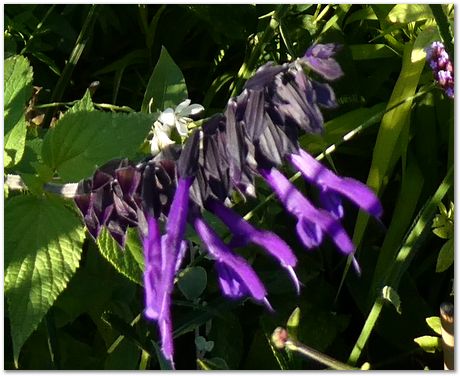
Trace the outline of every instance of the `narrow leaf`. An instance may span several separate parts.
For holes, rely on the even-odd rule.
[[[442,347],[441,343],[441,339],[440,337],[430,336],[423,336],[421,337],[415,338],[414,341],[415,342],[426,352],[431,353],[435,353],[437,349],[439,351],[440,351]]]
[[[447,240],[440,250],[437,260],[436,268],[436,272],[442,272],[448,269],[454,262],[454,238],[450,238],[452,239]]]
[[[400,315],[401,313],[401,303],[400,298],[396,290],[395,290],[390,286],[385,286],[382,290],[382,297],[393,305],[396,310]]]

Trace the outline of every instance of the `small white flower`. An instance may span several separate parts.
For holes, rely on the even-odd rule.
[[[170,132],[170,128],[166,127],[160,122],[156,121],[153,128],[153,137],[150,143],[151,148],[151,152],[153,156],[157,155],[160,151],[169,145],[174,144],[174,142],[169,138]]]
[[[192,122],[192,119],[188,116],[197,114],[203,111],[204,107],[198,104],[194,104],[190,105],[191,101],[189,98],[178,105],[175,110],[168,108],[163,111],[160,115],[158,119],[161,123],[168,126],[172,128],[175,126],[180,136],[187,137],[188,129],[188,123]]]

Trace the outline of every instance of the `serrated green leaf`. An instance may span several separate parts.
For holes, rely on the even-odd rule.
[[[436,316],[431,316],[433,317],[428,317],[427,316],[426,321],[428,325],[436,334],[441,335],[442,333],[442,328],[441,321],[440,317]]]
[[[440,251],[437,260],[436,268],[436,272],[442,272],[448,269],[454,262],[454,238],[451,238],[445,242]]]
[[[403,23],[405,24],[416,21],[431,18],[433,18],[433,15],[428,4],[397,4],[390,12],[388,15],[388,20],[393,23]]]
[[[13,56],[5,60],[4,65],[4,166],[9,167],[18,163],[21,159],[24,152],[27,127],[25,117],[25,112],[26,104],[32,93],[32,86],[33,72],[27,59],[22,56]]]
[[[207,275],[206,270],[202,267],[198,266],[196,267],[189,267],[182,271],[179,276],[178,282],[178,286],[180,290],[183,294],[188,300],[193,300],[199,297],[202,293],[206,287],[207,283]]]
[[[94,111],[94,107],[93,103],[89,89],[87,89],[84,95],[81,100],[80,100],[71,107],[66,113],[66,115],[77,112],[82,111]]]
[[[440,337],[428,336],[420,336],[422,337],[415,338],[414,341],[415,342],[426,352],[431,353],[435,353],[437,349],[439,351],[440,351],[442,347],[441,343],[441,339]]]
[[[382,297],[387,301],[391,303],[399,314],[401,314],[401,303],[399,295],[396,290],[395,290],[390,286],[385,286],[382,290]]]
[[[64,181],[77,181],[93,174],[96,168],[108,161],[115,158],[132,158],[145,138],[151,126],[153,119],[151,115],[139,113],[124,114],[116,113],[80,111],[66,115],[56,123],[55,127],[48,131],[43,142],[42,153],[43,160],[47,165],[56,170]]]
[[[113,239],[104,227],[97,241],[101,254],[113,265],[116,270],[131,280],[142,286],[143,263],[143,259],[140,259],[138,255],[143,252],[139,241],[136,229],[128,228],[126,241],[125,250],[122,250],[118,243]]]
[[[58,296],[66,287],[69,280],[77,269],[81,255],[84,236],[84,230],[77,216],[64,205],[62,201],[52,198],[45,199],[32,196],[18,196],[6,202],[5,211],[5,292],[8,302],[15,361],[17,361],[21,347],[30,335],[37,327]]]
[[[152,112],[156,110],[164,111],[163,110],[168,107],[175,108],[177,105],[188,97],[187,87],[182,73],[169,54],[163,45],[159,59],[153,71],[148,83],[142,104],[141,111],[146,113],[149,112],[149,103],[153,98],[152,107]]]

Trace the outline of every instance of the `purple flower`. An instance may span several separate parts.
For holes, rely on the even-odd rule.
[[[438,42],[433,42],[430,46],[426,48],[426,58],[433,72],[433,76],[438,83],[440,87],[444,89],[444,91],[449,98],[454,98],[454,72],[452,63],[446,51],[443,43],[436,41]]]
[[[166,236],[162,238],[155,218],[147,214],[148,231],[143,238],[143,243],[145,262],[144,282],[145,292],[145,317],[158,321],[162,345],[162,351],[165,357],[173,364],[173,344],[171,314],[171,295],[173,290],[175,274],[185,251],[185,246],[183,240],[188,212],[189,198],[189,191],[193,178],[179,178],[175,195],[171,205],[166,226]]]
[[[197,215],[194,219],[194,228],[202,240],[210,255],[214,257],[218,274],[219,282],[223,293],[228,297],[236,299],[245,296],[250,296],[255,300],[264,304],[271,310],[272,309],[266,297],[267,293],[263,284],[255,272],[245,259],[237,255],[226,245],[203,219],[201,216]]]
[[[307,198],[303,196],[285,176],[275,168],[267,169],[260,168],[259,172],[276,194],[284,206],[286,210],[296,217],[298,221],[296,227],[297,232],[304,245],[308,248],[312,248],[317,246],[323,241],[323,233],[327,233],[339,249],[346,254],[351,254],[354,250],[354,246],[347,234],[338,220],[328,212],[322,209],[316,208]]]
[[[243,247],[250,243],[256,244],[262,247],[282,265],[289,273],[295,285],[297,292],[300,290],[299,282],[294,270],[297,260],[291,248],[280,238],[275,234],[269,231],[260,230],[253,227],[250,223],[246,221],[235,212],[217,200],[210,200],[207,206],[213,213],[223,221],[233,234],[233,237],[229,245],[232,247]]]
[[[343,215],[343,209],[339,194],[346,197],[352,201],[363,210],[376,217],[381,217],[383,209],[378,198],[371,189],[364,184],[354,179],[339,177],[323,166],[314,158],[302,149],[299,149],[299,154],[291,154],[288,158],[293,165],[301,172],[305,179],[321,188],[320,200],[325,204],[325,208],[332,212],[340,219]]]
[[[327,80],[334,80],[339,78],[344,74],[339,64],[332,58],[340,48],[338,45],[331,43],[327,44],[317,44],[310,47],[306,52],[303,58],[299,59],[301,63],[306,65],[315,72],[317,73]]]

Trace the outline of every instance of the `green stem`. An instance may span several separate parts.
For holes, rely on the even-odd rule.
[[[60,368],[60,354],[59,345],[56,328],[54,318],[53,310],[51,308],[48,313],[45,315],[45,319],[47,331],[48,338],[48,345],[51,361],[54,369],[59,370]]]
[[[285,348],[299,353],[320,363],[332,369],[337,370],[356,370],[357,368],[348,365],[330,357],[329,356],[318,351],[299,342],[295,341],[289,338],[285,343]]]
[[[445,46],[447,52],[453,63],[454,60],[454,52],[453,37],[450,31],[449,21],[443,9],[441,4],[429,4],[430,7],[437,24],[440,34]]]

